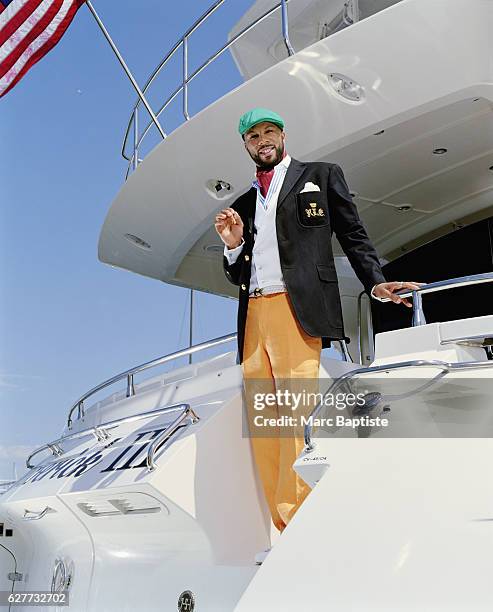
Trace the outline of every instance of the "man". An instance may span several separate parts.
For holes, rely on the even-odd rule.
[[[397,289],[419,287],[417,283],[385,281],[377,255],[360,220],[340,167],[335,164],[320,162],[302,163],[286,155],[284,121],[276,112],[257,107],[240,117],[239,128],[246,150],[256,165],[256,178],[251,189],[216,216],[215,228],[225,245],[224,266],[227,279],[240,287],[238,315],[238,348],[245,381],[270,380],[272,389],[285,380],[318,380],[321,347],[330,346],[330,340],[345,339],[341,305],[330,238],[334,232],[366,292],[377,299],[387,298],[410,307],[411,302],[394,294]],[[303,440],[299,428],[290,435],[271,427],[268,438],[251,432],[253,452],[274,525],[282,532],[310,490],[291,468],[303,447]],[[252,391],[247,396],[247,411],[253,419]]]

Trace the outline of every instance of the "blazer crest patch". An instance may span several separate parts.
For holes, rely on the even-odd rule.
[[[307,217],[317,217],[317,216],[321,217],[325,216],[325,212],[322,208],[318,208],[316,202],[310,202],[309,204],[310,208],[306,208],[305,211]]]
[[[325,226],[329,224],[328,216],[325,202],[323,200],[321,192],[312,191],[296,193],[297,207],[297,215],[299,223],[303,226],[308,227],[312,227]]]

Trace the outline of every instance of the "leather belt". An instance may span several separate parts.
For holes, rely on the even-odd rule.
[[[259,297],[273,294],[278,293],[282,293],[286,292],[286,286],[282,285],[267,286],[269,287],[259,288],[257,287],[254,291],[249,294],[249,297]]]

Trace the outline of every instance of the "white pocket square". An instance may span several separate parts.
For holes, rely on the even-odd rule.
[[[313,192],[320,192],[320,187],[317,185],[311,182],[307,182],[304,187],[301,191],[300,193]]]

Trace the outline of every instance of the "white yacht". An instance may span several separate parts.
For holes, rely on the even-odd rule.
[[[0,587],[20,609],[31,609],[22,593],[43,591],[50,610],[60,609],[67,597],[73,612],[135,611],[259,612],[277,610],[397,611],[492,610],[493,596],[489,581],[493,559],[493,489],[489,481],[489,463],[493,454],[493,299],[493,0],[258,0],[195,71],[188,68],[188,43],[226,0],[219,0],[177,41],[142,88],[146,98],[174,58],[183,61],[183,81],[171,84],[152,120],[139,100],[132,109],[123,146],[129,169],[100,232],[99,260],[164,282],[224,296],[237,297],[222,271],[222,246],[213,228],[214,215],[250,187],[253,173],[236,131],[239,115],[256,105],[275,109],[286,121],[288,150],[296,159],[337,162],[343,169],[361,217],[381,258],[387,279],[425,282],[413,295],[413,311],[390,304],[370,303],[338,244],[333,240],[348,343],[323,356],[320,375],[324,398],[347,388],[363,390],[365,402],[358,410],[319,403],[305,429],[306,446],[294,467],[314,489],[281,536],[274,534],[243,427],[242,377],[233,333],[129,369],[93,387],[68,408],[63,430],[27,458],[27,471],[0,494]],[[245,82],[192,116],[187,95],[214,62],[230,52]],[[182,101],[183,123],[168,133],[165,111],[176,98]],[[193,354],[191,363],[163,373],[161,366]],[[255,553],[273,547],[261,566],[254,564]]]

